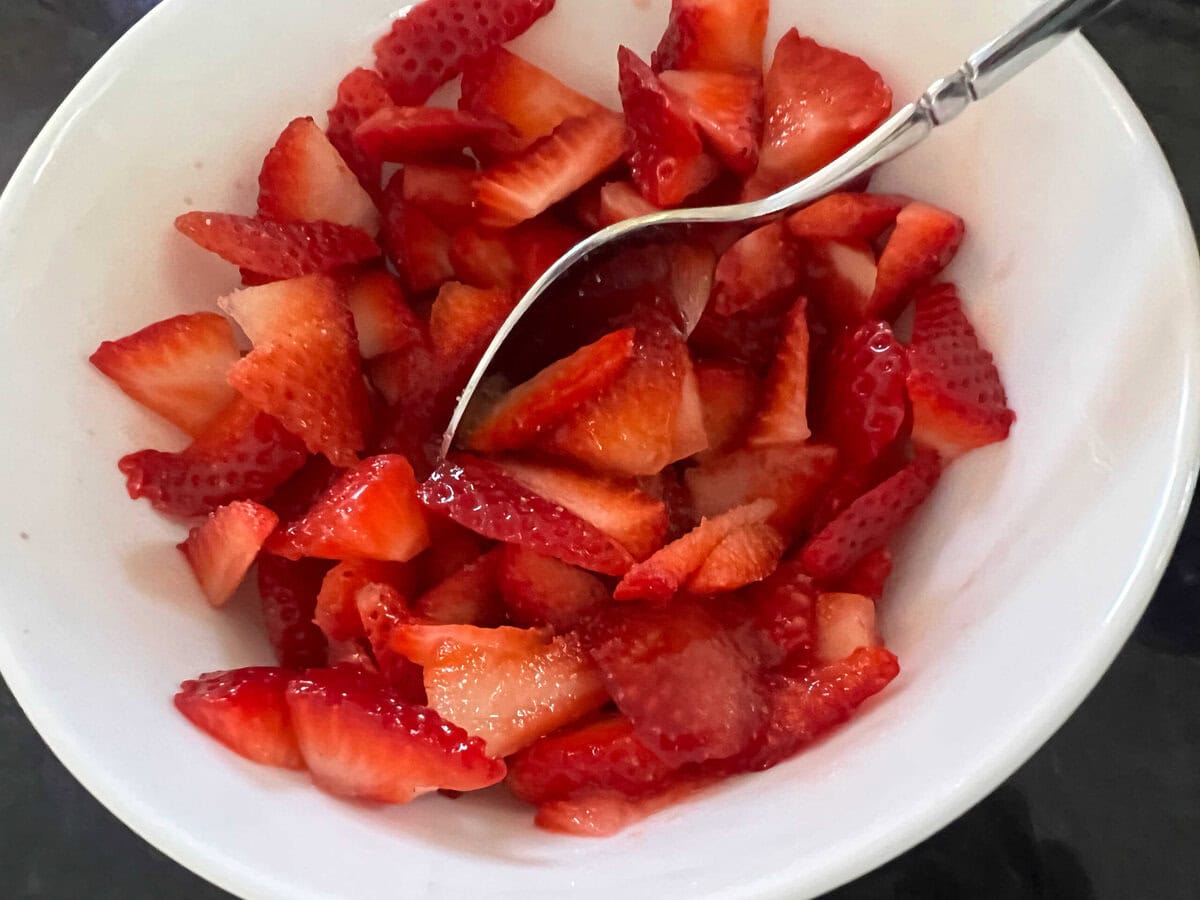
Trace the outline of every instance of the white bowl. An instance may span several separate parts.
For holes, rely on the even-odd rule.
[[[367,57],[396,0],[168,0],[116,46],[78,86],[39,137],[0,201],[0,418],[10,429],[0,451],[0,661],[6,679],[40,733],[77,778],[137,832],[188,867],[239,895],[256,898],[466,897],[793,897],[813,895],[874,867],[935,831],[995,787],[1049,736],[1095,683],[1131,630],[1164,569],[1191,494],[1197,456],[1197,257],[1179,196],[1143,119],[1094,51],[1077,39],[882,175],[877,183],[947,205],[966,216],[970,237],[953,270],[986,342],[996,354],[1019,418],[1010,441],[956,462],[909,535],[883,625],[904,666],[902,678],[846,728],[783,766],[731,782],[606,841],[571,839],[534,830],[529,811],[495,791],[455,802],[429,797],[403,809],[367,809],[322,795],[302,776],[250,765],[192,729],[168,702],[177,682],[198,672],[268,660],[252,602],[218,614],[206,607],[174,547],[181,530],[125,496],[115,460],[133,448],[182,444],[88,368],[85,357],[100,341],[176,312],[206,309],[236,278],[228,266],[185,245],[169,224],[185,208],[251,210],[260,157],[287,119],[325,110],[339,75]],[[770,44],[793,22],[821,40],[864,55],[906,100],[1030,6],[1015,0],[965,6],[952,0],[774,0]],[[516,44],[519,50],[602,99],[614,103],[616,44],[649,52],[664,24],[668,0],[560,0],[557,11]]]

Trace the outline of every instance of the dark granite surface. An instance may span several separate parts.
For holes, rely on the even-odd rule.
[[[1169,569],[1142,624],[1095,691],[1045,747],[994,794],[929,841],[872,874],[830,895],[837,900],[980,898],[1023,898],[1192,900],[1200,896],[1200,512],[1194,510]],[[228,897],[146,845],[101,807],[49,753],[5,688],[0,683],[0,898],[108,899]],[[0,186],[59,101],[103,51],[157,0],[0,0]],[[1088,33],[1142,108],[1166,150],[1196,226],[1200,208],[1200,0],[1130,0]]]

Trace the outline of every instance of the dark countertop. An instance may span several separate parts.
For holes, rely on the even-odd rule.
[[[876,872],[828,896],[833,900],[1007,898],[1195,900],[1200,894],[1200,565],[1200,512],[1194,507],[1172,562],[1143,622],[1101,683],[1065,726],[1000,789],[938,835]],[[49,753],[5,688],[0,686],[0,897],[108,900],[229,897],[150,848],[101,807]],[[4,184],[35,134],[67,92],[109,45],[157,0],[0,0],[0,185]],[[1200,0],[1129,0],[1088,33],[1146,114],[1175,171],[1196,228],[1200,208]]]

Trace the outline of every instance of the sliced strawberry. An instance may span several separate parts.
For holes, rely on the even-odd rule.
[[[1008,408],[1005,391],[990,353],[982,348],[954,287],[947,284],[931,287],[918,295],[908,356],[911,368],[907,384],[913,407],[913,439],[935,449],[948,460],[972,449],[1006,439],[1016,415]]]
[[[833,590],[854,594],[861,594],[877,602],[881,598],[887,581],[893,569],[893,558],[891,552],[885,548],[880,548],[864,556],[843,576],[829,587]]]
[[[729,316],[741,312],[759,312],[792,301],[801,276],[801,259],[795,244],[789,239],[782,222],[774,222],[751,232],[738,240],[720,256],[716,268],[712,309],[718,315]]]
[[[603,705],[608,700],[595,667],[574,635],[561,635],[546,642],[539,632],[512,628],[482,629],[466,626],[412,625],[398,629],[392,640],[392,648],[424,667],[430,706],[474,735],[484,739],[489,752],[498,757],[506,756]]]
[[[385,585],[404,595],[412,596],[416,585],[416,572],[414,566],[408,563],[381,562],[374,560],[347,560],[338,564],[328,571],[323,580],[317,597],[314,620],[330,641],[347,641],[366,636],[357,600],[358,592],[370,584]]]
[[[701,566],[689,579],[686,586],[688,591],[700,595],[724,593],[761,580],[774,571],[785,548],[785,538],[778,530],[765,522],[749,524],[732,531],[712,551]]]
[[[769,8],[768,0],[673,0],[668,27],[652,57],[654,69],[658,71],[669,69],[701,69],[737,73],[747,72],[758,73],[763,69],[763,43],[766,31]]]
[[[356,460],[356,452],[364,448],[368,414],[367,399],[352,317],[334,280],[324,276],[311,276],[240,290],[217,301],[248,334],[255,348],[231,369],[228,382],[257,408],[275,417],[304,441],[310,452],[325,454],[335,465],[348,465]]]
[[[372,199],[331,142],[310,117],[293,119],[284,130],[264,160],[259,176],[258,212],[261,217],[282,222],[312,222],[325,221],[340,225],[357,227],[369,235],[376,234],[380,224],[379,214]]]
[[[695,366],[710,452],[718,452],[727,448],[745,434],[760,403],[762,386],[759,380],[744,367],[711,363],[699,363]]]
[[[466,226],[456,230],[451,238],[450,257],[456,280],[478,288],[494,288],[508,291],[515,290],[521,281],[521,272],[505,234],[499,231]]]
[[[924,203],[914,202],[904,207],[896,217],[896,224],[879,258],[877,279],[870,305],[871,317],[891,319],[899,313],[914,291],[929,282],[953,260],[964,237],[965,227],[963,220],[952,213]]]
[[[309,457],[300,468],[269,495],[264,503],[279,516],[281,522],[286,523],[303,515],[339,476],[340,470],[332,465],[326,457],[319,455]],[[298,439],[293,440],[299,445]]]
[[[430,334],[435,352],[449,364],[451,371],[466,373],[472,369],[516,303],[516,297],[504,290],[477,288],[451,281],[442,286],[430,310]]]
[[[884,121],[892,109],[892,93],[878,73],[857,57],[821,45],[810,38],[801,36],[793,27],[780,40],[764,82],[764,132],[758,168],[746,189],[750,197],[762,197],[813,173],[853,146]]]
[[[816,304],[818,310],[832,323],[852,327],[871,318],[872,298],[877,282],[877,268],[875,254],[870,244],[863,240],[844,241],[811,239],[803,242],[804,272],[801,287]]]
[[[913,462],[855,500],[809,540],[800,556],[806,571],[817,579],[831,579],[845,574],[860,560],[869,553],[880,548],[906,523],[932,490],[940,474],[940,464],[935,457],[919,455]]]
[[[537,495],[493,464],[477,458],[461,455],[441,465],[418,490],[419,499],[429,510],[449,517],[460,524],[489,538],[519,545],[583,568],[607,574],[622,574],[631,566],[633,558],[627,549],[600,529],[559,505]]]
[[[377,258],[381,252],[370,236],[360,228],[326,222],[279,222],[224,213],[194,211],[178,216],[174,227],[195,243],[235,265],[274,279],[286,279],[335,269]]]
[[[854,465],[869,465],[899,436],[907,415],[907,396],[905,387],[908,365],[905,351],[886,322],[868,322],[855,331],[843,334],[836,340],[830,355],[830,370],[824,395],[823,423],[832,441],[838,446],[845,462]]]
[[[267,633],[281,666],[294,670],[325,665],[327,660],[327,639],[313,621],[317,599],[324,578],[331,564],[322,560],[304,559],[293,561],[265,553],[260,555],[257,567],[257,578]]]
[[[331,559],[373,559],[381,561],[406,562],[429,545],[429,537],[421,508],[416,498],[416,483],[411,465],[401,455],[385,454],[366,459],[344,473],[303,517],[277,532],[268,543],[268,551],[291,559],[307,556]]]
[[[557,221],[551,214],[547,213],[524,222],[507,232],[509,247],[521,274],[519,285],[522,292],[531,285],[555,262],[576,244],[587,236],[574,228]]]
[[[445,227],[461,226],[468,223],[473,217],[472,208],[476,191],[477,173],[474,169],[460,166],[410,163],[405,166],[401,181],[403,198],[406,204],[419,207]]]
[[[237,500],[265,501],[285,481],[305,463],[306,455],[303,443],[284,429],[278,420],[260,412],[242,398],[236,398],[189,447],[177,454],[146,449],[123,457],[117,466],[126,477],[129,496],[134,499],[145,497],[156,509],[167,514],[187,517],[205,515],[224,505]]]
[[[486,5],[473,0],[428,0],[408,9],[405,14],[393,22],[390,32],[374,44],[376,67],[382,74],[393,100],[398,104],[411,105],[424,103],[437,87],[458,75],[469,61],[518,36],[553,9],[555,0],[500,0]]]
[[[382,108],[357,127],[353,138],[369,157],[389,162],[416,163],[442,159],[453,159],[467,149],[497,152],[514,149],[517,138],[507,123],[497,117],[435,107],[391,106]]]
[[[699,386],[689,354],[685,353],[681,355],[681,383],[679,405],[677,411],[670,455],[672,461],[683,460],[704,452],[709,447]]]
[[[725,72],[692,70],[688,71],[665,71],[659,76],[663,85],[682,98],[686,111],[721,161],[737,174],[744,176],[751,174],[757,166],[759,141],[762,130],[762,78],[757,74],[736,74]]]
[[[640,217],[660,211],[660,208],[645,199],[636,186],[626,181],[616,181],[604,185],[600,190],[599,225],[610,225],[627,219]]]
[[[424,329],[421,322],[409,307],[397,279],[385,270],[374,270],[355,275],[345,284],[345,299],[353,318],[360,355],[365,360],[403,349],[424,339]]]
[[[175,707],[195,725],[240,755],[257,763],[291,769],[304,769],[305,765],[297,743],[285,697],[286,688],[295,673],[281,668],[260,666],[208,673],[182,683],[174,698]]]
[[[765,579],[747,589],[742,595],[748,604],[751,621],[761,642],[760,654],[764,668],[773,668],[794,655],[807,652],[812,646],[816,632],[815,609],[818,590],[796,560],[786,560]]]
[[[759,687],[755,662],[747,656],[720,622],[699,603],[678,602],[669,606],[642,605],[624,608],[602,616],[588,632],[588,646],[609,692],[620,711],[632,720],[636,736],[663,761],[676,765],[734,756],[750,744],[766,723],[766,702]]]
[[[546,368],[533,378],[507,392],[491,409],[471,433],[467,441],[469,448],[483,452],[495,452],[520,448],[533,442],[544,432],[565,418],[581,404],[591,400],[609,387],[628,366],[634,351],[634,329],[628,328],[613,332]]]
[[[458,108],[474,113],[496,116],[514,126],[527,145],[549,134],[569,118],[590,116],[601,111],[602,107],[594,101],[568,87],[549,73],[505,49],[498,46],[464,64],[461,96]]]
[[[664,809],[686,801],[710,783],[711,779],[698,776],[688,776],[671,780],[657,792],[642,797],[630,798],[611,790],[586,791],[571,799],[549,801],[538,806],[534,821],[536,826],[547,831],[579,837],[599,838],[612,836]]]
[[[818,200],[787,218],[787,227],[793,236],[804,239],[851,241],[858,240],[873,241],[894,223],[898,214],[910,201],[903,196],[863,193],[835,193]]]
[[[714,291],[714,299],[707,307],[689,341],[696,355],[705,360],[743,366],[756,375],[764,375],[774,358],[786,309],[769,308],[759,311],[746,311],[728,315],[715,312],[716,296]]]
[[[427,587],[437,584],[482,556],[491,546],[490,541],[448,519],[437,517],[429,517],[427,522],[431,538],[431,546],[413,562],[419,566],[423,585]]]
[[[178,546],[190,565],[203,592],[212,606],[220,607],[228,601],[242,581],[266,539],[278,524],[278,518],[274,512],[252,501],[236,501],[214,511],[202,524],[192,528],[187,539]]]
[[[820,663],[831,663],[846,659],[858,648],[881,646],[881,641],[876,627],[875,606],[870,597],[851,593],[824,593],[818,597],[815,609],[817,627],[814,657]]]
[[[765,522],[775,510],[774,500],[762,499],[734,509],[710,519],[703,519],[696,528],[661,549],[644,561],[636,564],[628,571],[617,586],[614,595],[616,600],[633,600],[642,599],[662,602],[670,599],[684,584],[691,575],[700,569],[713,551],[731,532],[748,524]]]
[[[115,383],[122,391],[141,404],[194,436],[200,434],[236,396],[226,381],[227,372],[240,357],[229,322],[219,314],[202,312],[177,316],[155,323],[116,341],[104,341],[88,360]]]
[[[783,331],[775,360],[769,372],[764,386],[762,407],[756,420],[750,430],[747,440],[750,446],[768,446],[801,443],[811,435],[806,414],[809,376],[809,333],[806,315],[807,301],[801,297],[793,306],[784,320]]]
[[[382,239],[387,255],[411,291],[418,293],[436,288],[455,276],[450,257],[451,235],[420,206],[407,203],[404,199],[404,170],[395,173],[384,190],[381,202],[383,213],[383,226]]]
[[[330,141],[371,196],[376,197],[382,188],[380,162],[368,158],[352,139],[356,127],[379,109],[392,104],[381,76],[373,70],[356,68],[343,78],[338,87],[335,105],[328,112],[327,134]]]
[[[427,700],[424,688],[422,668],[391,648],[392,636],[399,627],[416,623],[416,618],[397,589],[388,584],[371,583],[358,590],[355,595],[359,616],[379,672],[402,700],[424,706]]]
[[[414,604],[413,611],[421,619],[438,624],[491,627],[500,625],[504,619],[504,606],[501,594],[500,576],[504,547],[498,547],[466,565],[429,589]]]
[[[402,702],[381,677],[350,666],[336,669],[312,670],[290,682],[286,695],[298,743],[315,784],[330,793],[362,800],[387,803],[407,803],[420,794],[443,788],[466,791],[486,787],[505,777],[505,763],[488,755],[482,741],[472,738],[462,729],[444,720],[435,710]]]
[[[506,545],[504,551],[500,575],[501,589],[509,617],[515,624],[525,627],[548,627],[558,634],[574,628],[611,601],[611,593],[595,575],[551,557],[536,553],[514,545]]]
[[[439,437],[453,407],[457,386],[449,377],[444,360],[435,355],[427,341],[395,353],[387,354],[372,361],[370,368],[371,381],[390,405],[380,417],[380,426],[376,444],[381,451],[402,453],[422,476],[431,471]]]
[[[567,119],[549,135],[540,139],[518,156],[485,170],[481,175],[477,192],[481,224],[490,227],[509,227],[532,218],[566,197],[617,162],[624,150],[624,128],[621,117],[604,109],[587,116]]]

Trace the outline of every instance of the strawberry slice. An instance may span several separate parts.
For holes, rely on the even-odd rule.
[[[620,117],[605,109],[587,116],[567,119],[550,134],[540,139],[519,155],[485,170],[481,175],[477,191],[480,224],[490,227],[506,228],[532,218],[566,197],[615,164],[624,152],[624,126]]]
[[[194,211],[176,217],[175,228],[198,245],[233,264],[272,279],[286,279],[327,271],[377,258],[380,254],[379,248],[369,235],[360,228],[323,221],[282,223],[267,219],[223,213]]]
[[[550,212],[518,225],[507,232],[509,247],[521,273],[521,279],[518,284],[522,292],[531,285],[555,262],[576,244],[583,240],[587,235],[559,221]]]
[[[917,296],[912,338],[908,353],[911,368],[907,384],[913,407],[913,440],[937,450],[946,459],[952,459],[969,450],[1006,439],[1016,415],[1008,408],[1005,392],[991,354],[982,348],[953,285],[945,284],[929,288]]]
[[[748,605],[749,618],[756,629],[756,635],[759,640],[759,655],[764,668],[774,668],[794,655],[807,653],[812,646],[816,633],[815,608],[818,590],[796,560],[783,561],[765,580],[748,587],[742,595]]]
[[[461,525],[492,539],[518,545],[586,569],[607,574],[622,574],[633,564],[633,558],[627,549],[603,531],[575,514],[529,490],[494,464],[475,457],[460,455],[444,462],[418,490],[418,496],[427,509],[449,517]]]
[[[783,331],[775,360],[769,372],[764,386],[762,407],[747,439],[749,445],[757,447],[801,443],[811,435],[807,420],[807,410],[809,355],[809,333],[806,315],[807,305],[805,298],[799,298],[792,307],[783,322]]]
[[[450,371],[465,374],[475,367],[476,363],[515,304],[516,299],[510,292],[494,289],[481,289],[451,281],[442,286],[431,308],[429,330],[435,353],[448,363]]]
[[[383,218],[383,240],[388,256],[410,289],[417,293],[437,288],[444,282],[454,277],[454,269],[450,259],[450,234],[422,208],[405,202],[403,185],[405,172],[401,169],[392,177],[384,191],[382,200]]]
[[[427,0],[412,7],[392,24],[390,32],[375,43],[376,68],[380,71],[395,104],[414,105],[424,103],[436,88],[458,75],[469,61],[522,34],[535,22],[553,9],[555,0],[499,0],[486,4],[471,0]]]
[[[769,11],[769,0],[672,0],[671,14],[666,30],[651,58],[656,71],[671,69],[689,70],[698,69],[737,73],[763,71],[763,47]]]
[[[846,241],[858,240],[873,241],[895,222],[898,214],[910,201],[903,196],[863,193],[835,193],[818,200],[787,218],[787,227],[793,236],[803,239],[824,239]]]
[[[713,302],[707,307],[689,341],[697,356],[707,360],[743,366],[756,375],[764,375],[774,358],[786,309],[768,308],[758,311],[741,312],[729,315],[719,314],[715,310],[717,296],[714,292]]]
[[[459,108],[480,115],[496,116],[509,123],[515,128],[526,145],[549,134],[569,118],[593,116],[603,109],[598,103],[570,88],[549,73],[502,47],[498,46],[464,64]]]
[[[680,602],[667,606],[642,605],[615,610],[601,617],[588,632],[588,645],[605,685],[619,710],[631,720],[637,738],[663,761],[673,766],[731,757],[746,748],[764,727],[767,713],[766,699],[759,687],[755,661],[745,654],[721,622],[700,603]]]
[[[848,658],[860,647],[876,647],[882,644],[876,626],[875,605],[870,597],[851,593],[824,593],[819,596],[815,604],[816,636],[814,656],[819,663],[833,663]]]
[[[904,425],[907,414],[907,397],[905,385],[909,365],[904,349],[886,322],[868,322],[855,331],[844,334],[837,339],[830,355],[830,368],[824,399],[824,426],[847,462],[853,465],[869,465],[896,439]]]
[[[202,312],[177,316],[155,323],[116,341],[103,341],[88,360],[114,382],[124,393],[193,436],[200,434],[236,396],[225,380],[228,372],[240,357],[230,324],[219,314]]]
[[[424,686],[422,668],[391,648],[391,640],[396,629],[417,621],[397,589],[387,584],[374,583],[363,586],[354,596],[362,626],[379,672],[402,700],[424,706],[427,701]]]
[[[528,381],[515,387],[500,398],[472,432],[467,442],[471,449],[483,452],[495,452],[522,448],[533,442],[543,433],[566,417],[581,404],[589,401],[608,388],[628,366],[634,351],[634,329],[626,328],[609,334],[548,367]]]
[[[679,404],[675,420],[670,456],[672,461],[683,460],[701,453],[709,447],[699,386],[689,354],[684,354],[681,358],[681,383]]]
[[[327,664],[327,639],[313,621],[317,599],[323,580],[330,567],[330,563],[313,559],[289,560],[265,552],[258,557],[257,578],[267,634],[281,666],[296,670]]]
[[[385,270],[377,270],[358,274],[345,286],[345,300],[353,318],[360,355],[364,360],[403,349],[424,339],[424,330],[421,322],[408,306],[397,279]]]
[[[643,797],[630,798],[613,791],[602,789],[583,793],[571,799],[549,801],[538,806],[533,823],[543,830],[572,836],[597,838],[612,836],[664,809],[686,801],[710,783],[712,779],[699,776],[677,778],[668,783],[659,791]]]
[[[804,242],[803,252],[804,260],[803,289],[816,303],[819,310],[834,323],[852,327],[871,318],[872,299],[877,283],[876,257],[871,245],[864,240],[831,240],[809,239]]]
[[[323,455],[310,456],[298,470],[270,494],[264,503],[278,515],[281,521],[286,523],[303,515],[339,476],[340,470],[333,466]]]
[[[175,707],[195,725],[240,755],[257,763],[291,769],[304,769],[305,765],[297,743],[285,697],[286,688],[295,674],[282,668],[259,666],[202,674],[197,679],[184,681],[174,698]]]
[[[460,166],[410,163],[405,166],[401,181],[403,198],[406,204],[418,206],[446,227],[465,225],[473,218],[472,208],[476,192],[477,174],[474,168],[465,168]]]
[[[710,454],[724,450],[741,438],[747,431],[760,404],[761,382],[750,372],[741,366],[702,362],[695,366]]]
[[[774,222],[751,232],[738,240],[723,253],[717,263],[712,306],[714,312],[723,316],[730,316],[740,312],[761,312],[792,300],[801,276],[801,260],[797,247],[789,238],[782,222]]]
[[[414,604],[413,611],[420,619],[438,624],[492,627],[500,625],[504,620],[504,608],[500,586],[500,573],[504,549],[503,545],[483,555],[447,577],[425,592]]]
[[[370,368],[371,382],[390,405],[381,415],[376,445],[380,451],[401,453],[423,477],[435,466],[438,439],[454,405],[456,385],[448,376],[444,360],[436,356],[427,341],[395,353],[385,355],[372,361]]]
[[[781,38],[764,82],[764,132],[758,168],[745,190],[749,197],[760,197],[793,183],[823,167],[873,131],[892,111],[892,93],[879,74],[859,58],[821,45],[792,28]]]
[[[265,158],[259,176],[258,214],[262,217],[282,222],[310,222],[325,221],[340,225],[357,227],[369,235],[377,233],[380,223],[379,214],[369,193],[365,190],[332,143],[310,117],[301,117],[289,123]]]
[[[426,690],[431,708],[485,741],[489,754],[504,757],[602,706],[608,699],[596,670],[575,635],[562,635],[547,641],[538,631],[511,628],[481,629],[470,626],[409,625],[396,629],[391,647],[424,668]]]
[[[675,206],[713,180],[717,173],[715,163],[705,153],[695,125],[692,121],[685,103],[666,89],[647,64],[623,45],[618,51],[619,87],[629,133],[629,150],[627,156],[634,182],[643,196],[657,207]]]
[[[761,580],[771,574],[777,566],[785,548],[785,538],[778,530],[764,522],[749,524],[732,531],[717,545],[697,571],[689,578],[686,587],[689,592],[699,595],[725,593]]]
[[[260,412],[244,399],[236,398],[184,451],[172,453],[155,450],[143,450],[124,456],[117,466],[126,477],[128,494],[132,499],[145,498],[159,511],[171,515],[188,517],[206,515],[221,506],[237,500],[264,501],[305,463],[306,455],[303,443],[287,431],[278,420]]]
[[[444,108],[412,106],[389,106],[379,110],[357,127],[353,138],[368,157],[388,162],[412,163],[457,157],[466,149],[503,153],[516,148],[516,136],[508,124],[497,117]]]
[[[373,70],[356,68],[344,77],[338,87],[335,105],[328,112],[327,136],[367,192],[373,197],[378,195],[382,187],[380,162],[367,157],[354,141],[353,134],[358,125],[380,109],[392,103],[381,76]]]
[[[632,218],[636,218],[657,212],[661,209],[645,199],[640,191],[632,183],[625,181],[617,181],[606,184],[600,189],[599,198],[600,203],[598,225],[605,226]]]
[[[636,600],[641,599],[660,602],[668,600],[680,589],[691,575],[700,569],[713,551],[730,533],[749,524],[766,522],[775,510],[774,500],[761,499],[709,519],[702,519],[698,526],[680,538],[667,545],[642,562],[635,564],[625,575],[615,589],[614,598],[618,600]]]
[[[919,454],[914,461],[855,500],[809,540],[800,555],[805,570],[816,579],[831,579],[844,575],[866,555],[882,547],[906,523],[932,490],[940,475],[940,463],[933,454]]]
[[[255,348],[231,369],[228,382],[257,408],[278,418],[284,426],[301,438],[311,453],[323,453],[336,465],[348,465],[356,460],[356,452],[364,447],[368,413],[367,400],[352,317],[334,280],[324,276],[313,276],[244,289],[222,298],[217,302],[244,329]]]
[[[266,539],[278,524],[278,517],[274,512],[252,501],[236,501],[214,511],[202,524],[192,528],[187,539],[178,545],[190,565],[203,592],[213,607],[223,606],[231,597],[244,578]]]
[[[366,636],[357,600],[358,592],[369,585],[385,585],[404,595],[412,595],[416,585],[416,572],[412,564],[385,562],[370,560],[348,560],[336,564],[324,577],[316,601],[314,620],[330,641],[349,641]]]
[[[364,460],[343,474],[302,518],[277,531],[268,542],[268,551],[291,560],[307,556],[330,559],[373,559],[381,561],[406,562],[429,545],[429,536],[421,508],[416,498],[416,483],[411,466],[403,456],[384,454]]]
[[[500,581],[503,598],[510,619],[521,627],[550,627],[556,634],[571,630],[611,601],[611,593],[595,575],[556,559],[513,545],[505,545],[500,573]]]
[[[450,520],[439,517],[430,517],[427,522],[431,538],[431,546],[414,561],[421,573],[422,584],[426,587],[439,583],[483,555],[491,545],[486,539]]]
[[[837,591],[866,596],[877,602],[881,598],[887,581],[893,569],[893,556],[887,548],[881,548],[864,556],[843,576],[829,587]]]
[[[749,176],[757,168],[759,143],[762,130],[762,78],[757,74],[737,74],[725,72],[692,70],[688,71],[664,71],[659,76],[662,84],[681,98],[688,114],[719,159],[734,172],[742,176]]]
[[[898,314],[916,289],[923,286],[950,264],[964,238],[965,226],[961,217],[924,203],[914,202],[904,207],[897,216],[895,226],[879,258],[876,286],[870,302],[870,315],[875,318],[892,318]]]
[[[488,755],[481,741],[470,737],[463,729],[444,720],[435,710],[403,702],[381,677],[350,666],[331,669],[310,671],[292,681],[287,690],[287,701],[301,752],[316,785],[333,794],[361,800],[386,803],[407,803],[421,794],[440,788],[464,791],[487,787],[505,777],[505,763]]]
[[[455,277],[461,282],[479,288],[492,288],[513,292],[521,282],[520,268],[513,254],[505,232],[489,229],[482,229],[466,226],[456,230],[451,238],[450,257]]]

